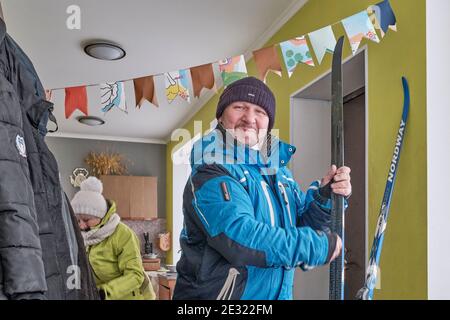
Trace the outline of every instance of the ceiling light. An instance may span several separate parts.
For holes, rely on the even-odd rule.
[[[84,48],[85,53],[94,58],[105,60],[118,60],[123,58],[126,54],[125,50],[119,46],[115,44],[108,42],[95,42],[93,43],[87,44]]]
[[[81,123],[90,126],[96,126],[105,124],[105,121],[102,119],[98,117],[92,116],[81,116],[76,119]]]

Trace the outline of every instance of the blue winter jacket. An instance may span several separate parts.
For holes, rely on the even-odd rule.
[[[318,191],[319,181],[313,182],[306,193],[302,192],[286,166],[295,151],[294,147],[272,137],[262,152],[254,150],[233,140],[220,126],[195,143],[191,155],[192,172],[184,190],[183,201],[184,226],[180,238],[182,253],[177,266],[178,275],[173,299],[291,299],[295,268],[308,269],[328,263],[335,243],[331,249],[332,238],[329,232],[331,200],[323,198]]]

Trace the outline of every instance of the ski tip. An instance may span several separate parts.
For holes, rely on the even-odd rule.
[[[402,81],[403,87],[407,89],[409,92],[409,86],[407,78],[404,76],[402,76]]]
[[[410,95],[409,86],[407,78],[403,76],[402,78],[402,82],[404,94],[404,99],[403,114],[402,118],[406,119],[409,112],[410,102]]]
[[[341,36],[338,40],[336,44],[335,51],[342,52],[343,45],[345,37],[346,36]]]
[[[342,58],[343,48],[344,36],[341,36],[338,40],[335,46],[333,56],[332,66],[332,70],[334,70],[339,71],[335,74],[341,74],[342,66]],[[342,78],[342,75],[339,77]]]

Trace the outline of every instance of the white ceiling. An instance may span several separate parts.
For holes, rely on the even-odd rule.
[[[308,0],[181,0],[177,1],[111,0],[41,0],[37,1],[21,0],[1,0],[8,32],[21,46],[32,60],[45,88],[61,88],[78,85],[93,85],[109,81],[125,80],[148,75],[152,75],[217,61],[223,58],[245,53],[248,57],[250,52],[261,47]],[[68,121],[64,117],[64,90],[53,90],[53,100],[55,107],[55,114],[60,128],[57,135],[63,136],[150,142],[166,142],[172,131],[186,123],[212,94],[203,90],[202,99],[193,99],[190,105],[177,100],[168,106],[164,96],[164,79],[160,76],[155,78],[160,108],[147,103],[139,110],[135,109],[134,89],[131,81],[126,82],[126,99],[129,111],[128,116],[119,110],[112,110],[105,115],[99,109],[100,93],[97,86],[88,87],[89,111],[91,115],[104,116],[106,125],[99,127],[89,127],[79,124],[75,119],[82,112],[76,111]],[[120,44],[128,53],[121,61],[102,61],[88,57],[83,51],[81,44],[93,39],[106,39]],[[69,30],[66,26],[66,21],[69,16],[66,12],[67,6],[77,4],[81,10],[81,30]],[[216,73],[219,86],[221,81]]]

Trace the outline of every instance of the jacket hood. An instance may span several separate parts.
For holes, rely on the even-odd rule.
[[[108,210],[106,214],[102,219],[100,223],[94,228],[100,228],[104,226],[110,219],[113,214],[116,213],[116,205],[114,201],[108,200],[107,199]]]
[[[19,98],[22,108],[27,111],[40,101],[45,99],[45,91],[34,67],[30,59],[15,41],[6,31],[6,26],[3,20],[0,17],[0,43],[4,54],[0,55],[1,62],[3,65],[5,75],[11,83]]]

